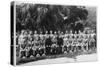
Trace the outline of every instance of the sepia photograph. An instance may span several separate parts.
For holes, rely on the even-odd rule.
[[[15,32],[12,32],[12,34],[16,34],[14,38],[16,45],[16,65],[35,65],[52,64],[78,62],[86,62],[97,61],[97,21],[96,10],[97,10],[95,6],[88,6],[82,5],[84,6],[76,5],[72,5],[46,4],[33,3],[17,2],[15,5],[15,15],[14,15],[16,19],[14,25],[15,23]]]

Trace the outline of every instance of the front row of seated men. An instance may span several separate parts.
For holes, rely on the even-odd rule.
[[[75,31],[74,35],[71,30],[69,34],[67,31],[64,33],[59,31],[58,33],[56,32],[54,32],[54,35],[51,30],[49,35],[47,31],[46,32],[44,35],[41,31],[40,34],[39,33],[38,35],[36,30],[33,35],[32,31],[26,32],[28,31],[23,31],[22,29],[21,34],[17,35],[16,39],[18,43],[17,42],[18,46],[17,44],[18,47],[16,48],[20,51],[18,51],[18,55],[20,58],[27,57],[27,58],[30,57],[46,56],[52,55],[56,55],[66,53],[64,54],[69,53],[81,51],[88,51],[96,48],[96,34],[92,31],[93,32],[89,32],[86,34],[85,32],[81,32],[79,31],[78,35]]]

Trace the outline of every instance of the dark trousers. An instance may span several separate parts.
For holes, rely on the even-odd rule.
[[[51,47],[46,47],[45,52],[46,50],[46,55],[50,55],[51,53]]]
[[[24,57],[26,57],[26,51],[21,51],[21,58]]]

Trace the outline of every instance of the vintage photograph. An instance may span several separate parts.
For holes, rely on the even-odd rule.
[[[97,61],[97,38],[96,40],[97,35],[96,24],[97,22],[96,9],[97,11],[96,7],[92,6],[88,6],[72,5],[67,5],[49,4],[43,4],[25,3],[16,3],[16,9],[15,13],[16,18],[15,22],[16,26],[16,37],[14,37],[16,41],[16,64],[19,65],[35,65],[50,64],[63,63],[78,62]]]

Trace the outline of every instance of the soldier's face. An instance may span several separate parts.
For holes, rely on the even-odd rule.
[[[49,32],[52,34],[52,31]]]
[[[48,32],[49,31],[46,31],[46,35]]]
[[[27,32],[23,33],[26,35],[27,35]]]
[[[76,34],[77,34],[76,30],[75,33]]]
[[[30,34],[32,34],[31,30],[29,33]]]
[[[36,34],[37,34],[37,31],[33,32]]]
[[[55,33],[56,35],[56,32]]]
[[[39,33],[42,34],[42,32]]]
[[[66,32],[67,34],[67,31]]]
[[[69,32],[72,33],[72,31]]]
[[[22,29],[21,34],[24,34],[24,31]]]

